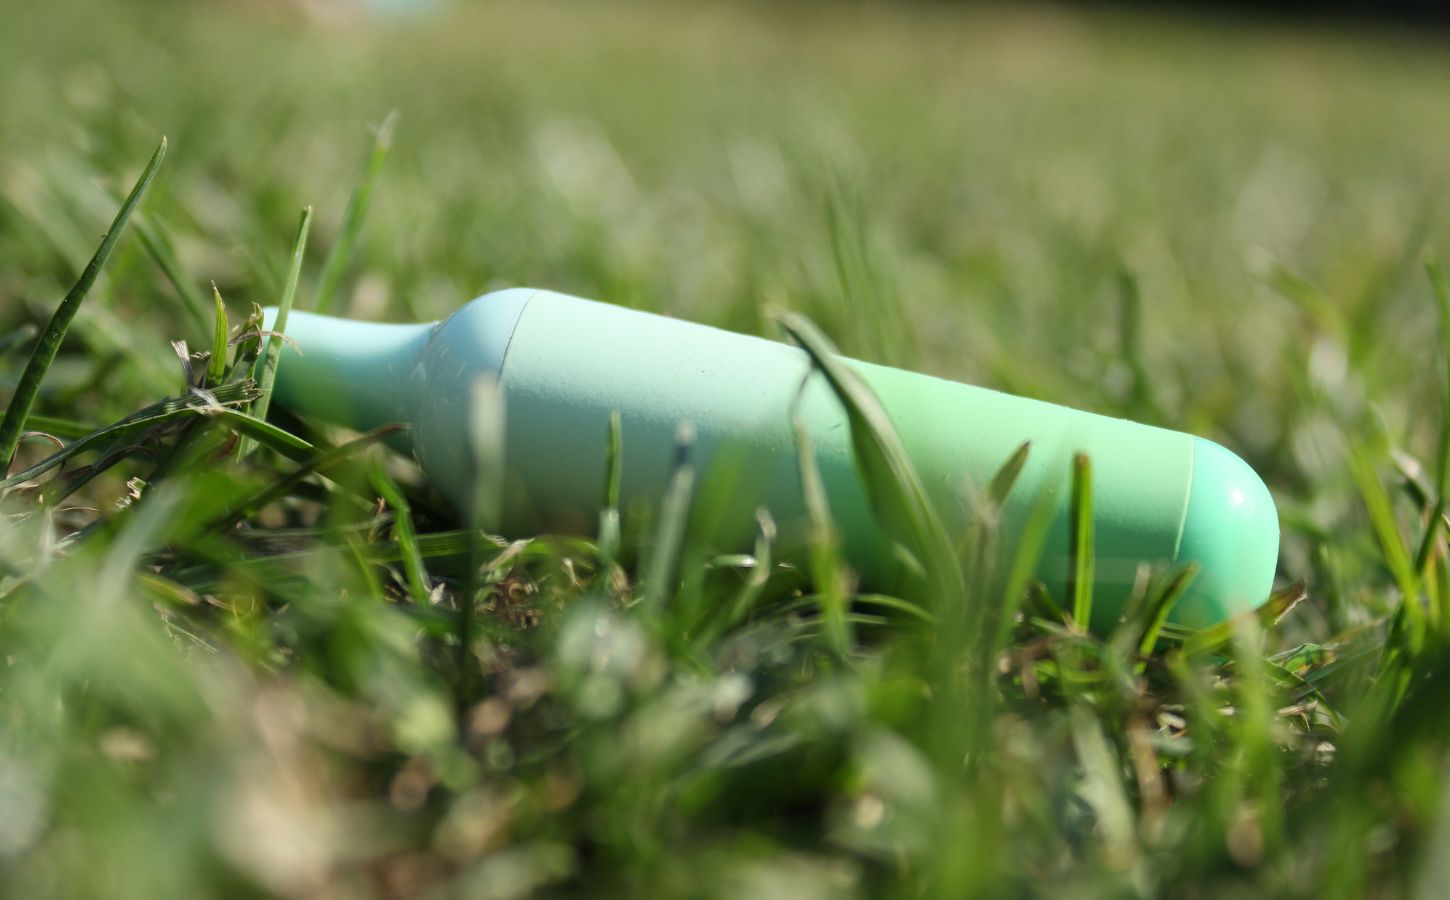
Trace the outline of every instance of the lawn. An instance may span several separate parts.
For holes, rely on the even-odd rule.
[[[16,2],[0,13],[0,398],[34,395],[10,476],[70,446],[64,465],[5,484],[0,523],[0,895],[8,897],[238,897],[1437,896],[1450,873],[1450,580],[1443,499],[1450,488],[1450,300],[1436,259],[1450,257],[1450,61],[1439,33],[1032,5],[501,2],[369,15],[345,3]],[[712,493],[631,518],[623,546],[581,535],[498,534],[475,528],[379,439],[296,418],[254,382],[248,316],[291,295],[295,308],[384,321],[436,320],[489,289],[539,286],[786,341],[784,310],[801,314],[848,355],[1199,434],[1231,447],[1263,474],[1282,515],[1278,592],[1261,614],[1206,633],[1147,636],[1141,614],[1100,635],[1072,627],[1070,598],[1001,589],[989,495],[956,556],[922,556],[920,582],[897,598],[862,594],[823,536],[806,572],[771,557],[771,543],[719,548],[708,540]],[[59,308],[76,313],[62,343],[46,327]],[[875,469],[876,489],[900,497],[903,481]],[[134,213],[101,240],[136,184]],[[115,239],[99,277],[86,264]],[[37,345],[55,361],[25,373]]]

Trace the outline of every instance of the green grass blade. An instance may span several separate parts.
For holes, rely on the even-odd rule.
[[[265,419],[270,401],[289,313],[294,302],[305,252],[313,209],[308,205],[301,213],[292,252],[287,276],[272,329],[273,333],[267,341],[258,382],[261,393],[253,408],[253,414],[259,419]],[[247,456],[245,447],[238,457]]]
[[[213,410],[209,413],[226,422],[239,432],[253,441],[265,445],[290,459],[302,461],[315,449],[312,444],[274,425],[235,409],[226,408],[218,410]]]
[[[220,415],[230,414],[243,415],[225,405],[251,402],[256,396],[256,386],[249,382],[242,382],[214,392],[212,396],[222,407],[212,406],[194,395],[162,402],[147,408],[117,422],[81,437],[61,450],[21,472],[0,481],[0,490],[10,488],[41,475],[82,451],[109,441],[113,441],[137,432],[189,416],[205,414]]]
[[[62,301],[40,337],[0,423],[0,476],[8,472],[25,422],[38,395],[40,386],[72,322],[106,262],[127,222],[155,177],[167,150],[167,140],[163,137],[145,169],[125,200],[93,256],[74,285]]]
[[[1071,738],[1082,771],[1076,793],[1092,809],[1109,858],[1120,866],[1134,855],[1138,844],[1135,816],[1124,784],[1118,755],[1103,730],[1103,724],[1091,707],[1085,704],[1075,703],[1070,710]]]
[[[1199,564],[1190,563],[1177,571],[1150,604],[1145,626],[1137,646],[1139,658],[1146,658],[1152,653],[1171,612],[1199,572]]]
[[[676,434],[675,453],[667,488],[660,504],[658,521],[646,568],[643,604],[646,609],[656,612],[662,610],[676,583],[695,480],[692,458],[695,438],[693,426],[686,422],[681,422]]]
[[[264,317],[261,307],[253,302],[252,310],[240,327],[238,335],[229,341],[229,346],[235,347],[231,369],[228,377],[229,381],[255,377],[265,338],[261,331]]]
[[[477,628],[478,596],[481,587],[486,546],[483,529],[495,527],[503,511],[503,460],[505,441],[505,396],[496,380],[480,377],[472,384],[469,408],[469,450],[473,463],[473,481],[470,507],[467,511],[468,528],[465,545],[468,567],[459,604],[457,628],[458,647],[455,658],[458,669],[454,685],[455,704],[460,713],[472,699],[474,682],[473,643]]]
[[[598,546],[602,572],[607,574],[618,556],[621,543],[621,520],[619,508],[620,485],[622,476],[622,422],[618,410],[611,412],[606,447],[606,476],[598,526]]]
[[[212,525],[214,531],[224,531],[246,516],[291,493],[296,487],[313,474],[325,476],[337,466],[391,434],[401,430],[402,426],[388,425],[365,434],[349,442],[314,455],[302,463],[298,468],[278,479],[254,496],[239,504],[234,511]]]
[[[416,605],[423,607],[431,606],[428,574],[418,547],[411,508],[398,485],[387,473],[381,462],[375,460],[370,473],[370,482],[394,512],[393,535],[400,550],[405,579],[410,597]]]
[[[1402,602],[1400,608],[1410,624],[1415,625],[1411,632],[1416,635],[1424,615],[1419,603],[1419,581],[1412,561],[1400,533],[1389,497],[1377,474],[1367,451],[1356,445],[1350,451],[1351,472],[1358,487],[1374,534],[1381,548],[1385,562],[1402,594]]]
[[[93,425],[64,418],[32,414],[26,419],[25,432],[33,431],[40,432],[64,439],[76,439],[85,436],[98,429]]]
[[[1183,651],[1187,656],[1205,656],[1223,652],[1233,641],[1238,619],[1253,619],[1259,629],[1267,630],[1278,624],[1293,608],[1308,596],[1304,582],[1297,582],[1272,594],[1265,603],[1256,609],[1198,631],[1191,631],[1167,623],[1159,630],[1162,638],[1181,642]]]
[[[827,651],[838,660],[844,660],[851,645],[852,637],[848,623],[847,574],[840,556],[839,536],[830,512],[826,491],[817,466],[809,433],[803,421],[796,415],[793,419],[799,476],[809,521],[808,557],[811,579],[817,590],[816,599],[824,626],[822,631]]]
[[[229,333],[230,329],[226,307],[217,288],[213,284],[214,318],[213,335],[206,375],[206,385],[213,386],[221,384],[225,375]]]
[[[1342,715],[1317,686],[1282,665],[1267,658],[1261,658],[1257,660],[1263,667],[1265,674],[1289,691],[1287,699],[1293,703],[1300,703],[1311,699],[1323,714],[1328,717],[1337,730],[1342,728],[1345,723]]]
[[[1120,304],[1119,329],[1119,348],[1121,357],[1127,365],[1131,380],[1128,399],[1130,412],[1136,416],[1150,416],[1156,418],[1160,413],[1152,391],[1153,382],[1143,355],[1142,326],[1142,294],[1138,277],[1124,264],[1118,271],[1118,292]]]
[[[472,387],[469,428],[470,450],[475,466],[474,486],[472,507],[469,511],[469,524],[475,530],[497,528],[503,509],[503,473],[505,412],[506,397],[496,381],[480,377]]]
[[[619,410],[611,412],[608,429],[606,447],[606,478],[604,486],[602,505],[606,508],[617,508],[619,504],[622,473],[622,424]]]
[[[1091,620],[1095,558],[1094,546],[1092,479],[1092,463],[1086,454],[1078,453],[1074,455],[1071,493],[1070,578],[1068,589],[1074,626],[1085,633]]]
[[[1431,284],[1440,326],[1441,360],[1444,367],[1441,397],[1442,402],[1440,438],[1437,449],[1436,487],[1442,497],[1450,487],[1450,285],[1438,260],[1432,256],[1425,259],[1425,268]]]
[[[197,334],[205,334],[207,330],[206,309],[205,299],[196,289],[191,279],[184,274],[173,248],[163,232],[145,215],[136,217],[135,226],[143,247],[172,285],[181,301],[182,308],[197,329]]]
[[[390,148],[396,117],[395,112],[388,115],[375,134],[364,178],[349,198],[338,237],[325,260],[313,306],[315,312],[326,313],[330,310],[334,295],[348,263],[369,208],[374,187]]]
[[[1446,494],[1450,487],[1450,286],[1437,259],[1428,255],[1424,262],[1436,303],[1440,329],[1442,362],[1445,368],[1440,387],[1441,402],[1440,423],[1436,461],[1435,500],[1427,519],[1425,530],[1415,555],[1414,570],[1421,578],[1425,577],[1438,538],[1442,530],[1446,507]],[[1432,604],[1432,612],[1438,620],[1443,618],[1437,604]]]
[[[1046,544],[1057,505],[1056,497],[1050,492],[1044,490],[1034,501],[1017,538],[1011,561],[1008,568],[995,625],[995,635],[991,648],[991,660],[995,658],[1006,646],[1024,596],[1028,590],[1032,575]]]
[[[715,633],[745,621],[751,614],[771,575],[772,563],[772,551],[777,535],[775,522],[765,507],[759,507],[756,512],[757,530],[752,554],[754,565],[744,584],[731,601],[727,615],[719,618],[715,623],[708,623],[706,628],[715,627]]]
[[[1020,445],[994,475],[987,488],[986,499],[991,509],[995,513],[1000,510],[1014,487],[1029,458],[1032,442],[1026,441]]]
[[[888,532],[904,542],[929,577],[933,603],[950,606],[967,603],[964,579],[951,542],[902,443],[882,405],[862,379],[839,358],[829,340],[803,316],[788,312],[780,314],[780,323],[808,355],[817,371],[821,372],[846,411],[850,426],[854,457],[870,502]]]
[[[871,593],[861,594],[857,593],[852,599],[854,604],[877,607],[910,616],[927,624],[935,624],[939,621],[937,617],[920,606],[907,600],[889,595]]]

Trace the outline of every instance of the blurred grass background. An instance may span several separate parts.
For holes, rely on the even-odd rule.
[[[180,290],[132,232],[125,235],[48,378],[36,412],[101,425],[185,388],[170,340],[205,348],[211,335],[181,294],[215,283],[237,322],[282,293],[298,209],[316,214],[298,304],[308,308],[379,126],[396,112],[390,147],[332,309],[363,319],[428,320],[498,286],[535,285],[775,337],[770,307],[805,312],[848,354],[1203,434],[1233,447],[1265,475],[1284,517],[1281,584],[1306,580],[1310,595],[1281,623],[1198,660],[1116,672],[1108,644],[1026,620],[1015,634],[969,778],[942,761],[922,723],[946,721],[889,628],[867,631],[849,661],[822,661],[807,618],[785,609],[690,644],[672,614],[621,609],[636,585],[587,544],[541,540],[485,567],[478,599],[427,552],[441,619],[399,608],[392,517],[329,519],[337,487],[313,480],[248,519],[249,533],[224,551],[196,537],[238,482],[261,487],[291,464],[194,472],[118,514],[132,468],[110,469],[56,510],[10,509],[3,540],[0,703],[0,880],[9,896],[526,896],[532,893],[689,896],[1435,894],[1450,834],[1441,818],[1447,717],[1433,697],[1446,657],[1434,641],[1394,657],[1407,583],[1392,577],[1394,540],[1414,554],[1433,497],[1444,353],[1422,256],[1447,247],[1450,62],[1440,33],[1044,5],[669,3],[438,4],[410,16],[336,4],[10,1],[0,12],[0,322],[8,339],[0,385],[18,378],[29,324],[44,325],[162,133],[171,152],[139,218],[173,248]],[[415,476],[393,463],[428,533],[455,534]],[[447,623],[478,600],[482,629],[461,655]],[[1378,489],[1396,518],[1374,531],[1364,505]],[[1437,599],[1442,545],[1422,589]],[[1353,447],[1379,477],[1355,479]]]

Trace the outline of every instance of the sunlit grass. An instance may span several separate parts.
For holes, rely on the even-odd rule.
[[[407,19],[303,19],[285,6],[54,3],[18,6],[0,29],[0,392],[8,406],[0,445],[19,448],[0,490],[0,894],[7,896],[599,896],[1434,895],[1450,838],[1444,811],[1450,639],[1444,496],[1450,448],[1444,196],[1450,67],[1430,38],[1029,8],[487,4]],[[798,458],[813,528],[806,559],[781,554],[771,516],[760,511],[748,547],[710,542],[723,494],[682,432],[661,509],[620,510],[621,426],[597,436],[610,451],[596,536],[495,534],[498,396],[475,396],[476,509],[453,511],[383,439],[322,429],[265,400],[278,337],[262,333],[254,304],[396,320],[434,319],[493,287],[544,286],[800,343],[847,408],[866,493],[912,577],[897,595],[862,587],[842,558],[808,451]],[[1191,634],[1166,621],[1194,571],[1143,571],[1122,619],[1093,634],[1091,459],[1061,473],[1075,500],[1073,588],[1056,598],[1030,581],[1052,507],[1038,502],[1005,532],[1002,509],[1034,447],[1024,446],[974,495],[966,534],[947,533],[876,401],[832,350],[1204,434],[1235,448],[1264,473],[1284,517],[1279,589],[1255,618]],[[171,138],[165,165],[142,168],[162,132]]]

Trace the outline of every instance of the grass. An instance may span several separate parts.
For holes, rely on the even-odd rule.
[[[0,895],[22,897],[1009,896],[1433,896],[1450,857],[1446,475],[1450,457],[1450,295],[1445,286],[1449,66],[1433,37],[1031,7],[601,4],[458,6],[415,19],[305,18],[284,5],[57,2],[0,13],[0,388],[14,461],[0,487]],[[845,400],[870,499],[919,578],[897,597],[862,592],[838,553],[825,491],[811,491],[813,547],[804,573],[774,558],[775,523],[762,511],[750,548],[710,543],[720,490],[681,438],[667,501],[645,519],[618,509],[622,428],[614,427],[598,537],[495,533],[499,397],[486,385],[474,397],[480,502],[460,517],[383,438],[326,430],[262,399],[272,349],[252,305],[295,305],[373,319],[436,319],[486,289],[540,285],[802,344]],[[1283,516],[1279,591],[1256,618],[1189,635],[1166,620],[1193,571],[1145,573],[1129,611],[1107,634],[1089,634],[1092,510],[1085,459],[1077,471],[1074,592],[1053,598],[1029,582],[1048,522],[1036,513],[1007,534],[998,520],[1030,445],[974,497],[968,533],[946,534],[873,397],[833,361],[842,352],[1203,434],[1235,448],[1267,478]],[[171,142],[164,166],[143,165],[163,133]]]
[[[40,384],[53,361],[72,322],[112,251],[128,219],[149,186],[165,155],[167,141],[163,138],[140,179],[136,182],[91,259],[42,332],[0,423],[0,477],[7,472],[12,461],[26,421],[40,389]]]

